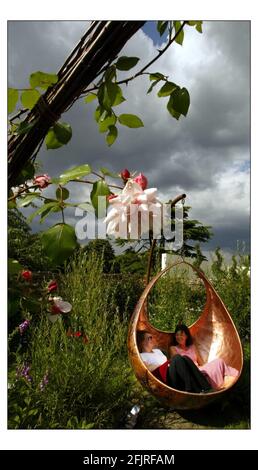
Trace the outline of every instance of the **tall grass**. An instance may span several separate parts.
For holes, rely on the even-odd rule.
[[[97,258],[86,259],[78,256],[70,265],[61,280],[61,291],[63,299],[70,301],[73,306],[72,312],[59,318],[53,325],[45,314],[33,333],[29,354],[26,359],[31,365],[31,384],[25,378],[16,381],[10,391],[10,427],[59,428],[111,428],[116,427],[130,397],[133,381],[127,358],[126,345],[126,322],[120,317],[112,298],[112,285],[103,278],[101,266]],[[20,411],[14,404],[18,387],[23,401]],[[40,384],[47,374],[48,381],[43,390]],[[29,398],[29,408],[34,410],[34,415],[29,415],[29,410],[25,406]]]
[[[206,297],[204,286],[193,278],[190,278],[187,270],[180,270],[179,272],[175,271],[162,277],[156,284],[149,297],[149,304],[148,304],[151,323],[161,330],[174,331],[176,325],[182,322],[189,325],[195,321],[199,316],[205,303]]]

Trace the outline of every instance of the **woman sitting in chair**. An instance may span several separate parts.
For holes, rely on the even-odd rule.
[[[232,367],[228,366],[222,358],[217,358],[209,362],[204,364],[196,346],[194,344],[193,339],[189,330],[185,324],[178,324],[175,330],[174,343],[170,348],[170,352],[171,358],[178,356],[187,357],[191,359],[207,379],[210,385],[213,389],[218,390],[227,386],[227,383],[231,383],[233,378],[239,376],[239,371]]]
[[[163,352],[159,349],[154,348],[154,339],[151,333],[145,330],[137,332],[137,342],[141,357],[144,363],[154,376],[165,383],[169,386],[175,389],[192,393],[206,393],[212,391],[209,383],[190,358],[181,356],[177,354],[169,361]]]

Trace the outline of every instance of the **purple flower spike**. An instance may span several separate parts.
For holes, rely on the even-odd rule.
[[[23,334],[29,326],[30,325],[30,321],[26,319],[24,322],[19,325],[19,330],[21,335],[23,335]]]
[[[43,378],[39,385],[40,391],[43,391],[44,390],[46,385],[49,383],[48,374],[49,373],[46,373]]]

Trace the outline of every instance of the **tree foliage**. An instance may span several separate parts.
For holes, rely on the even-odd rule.
[[[32,234],[31,229],[24,216],[18,209],[15,208],[8,211],[8,255],[10,258],[18,261],[22,267],[35,271],[47,271],[49,268],[49,260],[44,251],[39,234]]]

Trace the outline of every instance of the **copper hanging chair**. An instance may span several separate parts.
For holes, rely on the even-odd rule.
[[[201,271],[185,261],[179,261],[166,268],[158,274],[148,283],[135,308],[129,325],[128,338],[128,350],[131,363],[137,378],[146,389],[165,405],[178,409],[197,409],[206,406],[228,391],[237,381],[240,377],[243,365],[243,354],[241,342],[238,333],[227,309],[212,285]],[[206,303],[202,313],[197,321],[189,327],[191,333],[205,363],[216,358],[223,358],[227,365],[231,366],[239,370],[239,376],[231,379],[221,390],[201,395],[177,390],[170,387],[156,378],[147,368],[141,359],[136,339],[136,332],[140,330],[148,330],[155,338],[157,347],[168,353],[169,348],[174,333],[164,332],[155,328],[149,323],[146,306],[147,302],[147,297],[153,287],[161,276],[172,268],[181,264],[189,265],[197,274],[199,278],[203,281],[206,291]]]

